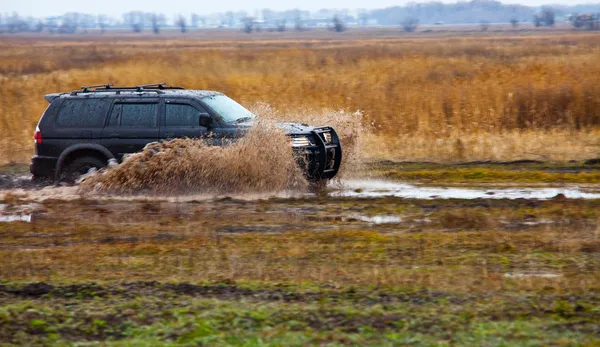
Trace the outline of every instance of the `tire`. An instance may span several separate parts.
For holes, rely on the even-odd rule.
[[[65,168],[61,177],[61,181],[64,181],[69,183],[73,183],[81,176],[89,172],[91,168],[101,169],[107,165],[107,163],[97,157],[89,156],[85,156],[76,159]]]

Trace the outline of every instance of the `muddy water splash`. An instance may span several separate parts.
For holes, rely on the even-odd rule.
[[[276,124],[276,121],[293,121],[315,125],[324,125],[333,126],[341,138],[344,154],[340,176],[357,173],[361,166],[360,139],[364,131],[361,125],[361,114],[329,111],[311,111],[307,109],[289,113],[280,113],[265,104],[258,104],[251,108],[261,118],[244,137],[226,146],[209,146],[204,140],[178,139],[166,142],[149,144],[142,152],[128,156],[122,164],[87,176],[80,182],[79,193],[138,194],[170,195],[250,193],[275,193],[285,191],[305,191],[308,185],[297,164],[285,135]]]
[[[120,165],[83,178],[79,188],[80,192],[89,192],[119,194],[157,194],[164,195],[206,193],[244,193],[287,190],[285,189],[303,189],[307,184],[300,170],[297,166],[285,134],[269,121],[260,121],[242,138],[225,146],[210,146],[204,140],[190,139],[177,139],[161,143],[152,143],[146,146],[143,151],[129,156]]]
[[[340,170],[336,178],[337,183],[344,178],[362,178],[368,175],[365,163],[365,140],[371,133],[371,128],[364,121],[362,111],[349,112],[342,110],[303,108],[298,108],[290,111],[282,112],[265,103],[256,103],[248,108],[254,113],[263,118],[274,120],[296,122],[308,124],[315,126],[330,126],[334,128],[341,140],[343,153],[343,158]]]

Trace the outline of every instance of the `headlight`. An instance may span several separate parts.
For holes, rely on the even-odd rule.
[[[305,136],[293,136],[292,138],[291,136],[289,141],[291,146],[294,147],[306,147],[314,145],[310,141],[309,137]]]
[[[323,132],[323,137],[325,141],[325,144],[330,144],[332,140],[332,136],[330,132],[325,132],[324,134]]]

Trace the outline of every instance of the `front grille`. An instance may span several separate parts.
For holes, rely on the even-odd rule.
[[[291,137],[290,140],[292,146],[295,147],[307,147],[312,145],[309,140],[306,136],[300,136],[298,137]]]
[[[331,148],[327,150],[327,162],[325,170],[329,170],[333,169],[335,165],[335,161],[336,153],[335,148]]]

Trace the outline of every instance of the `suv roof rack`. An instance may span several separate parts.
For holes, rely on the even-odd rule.
[[[161,83],[149,84],[144,85],[140,85],[133,87],[114,87],[113,84],[103,84],[87,86],[82,86],[80,90],[75,90],[71,92],[71,95],[77,95],[80,93],[85,93],[102,92],[113,91],[119,93],[122,91],[146,92],[150,92],[161,93],[160,90],[184,90],[185,88],[173,86],[168,86],[166,82]]]
[[[99,88],[100,87],[105,87],[103,88],[108,89],[112,88],[113,84],[101,84],[99,85],[83,86],[81,87],[82,91],[83,92],[87,92],[91,91],[91,89]]]
[[[185,89],[180,87],[169,86],[168,87],[167,82],[161,82],[163,83],[149,84],[137,86],[137,88],[147,88],[166,89]]]

